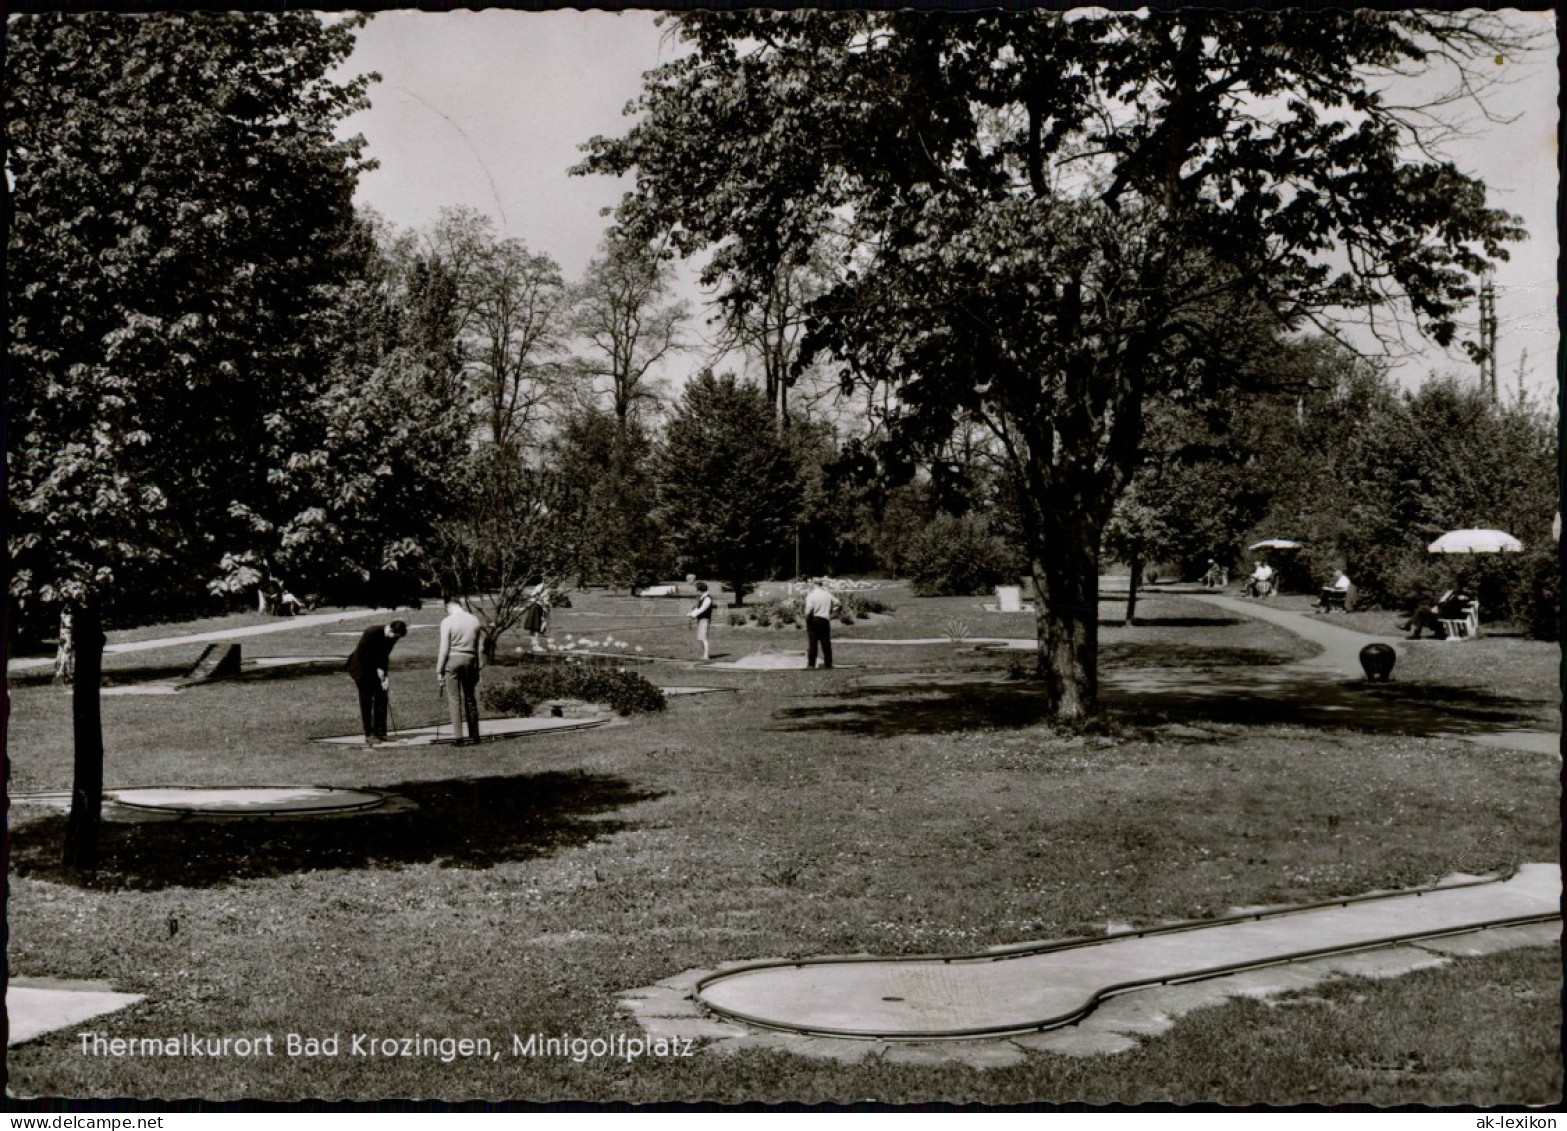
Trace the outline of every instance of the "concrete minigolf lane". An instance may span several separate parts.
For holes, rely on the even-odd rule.
[[[50,1032],[73,1027],[97,1017],[121,1010],[144,1000],[144,995],[113,992],[100,983],[69,983],[48,979],[11,978],[6,988],[5,999],[8,1026],[7,1045],[14,1046]]]
[[[106,796],[122,806],[188,815],[251,816],[347,812],[378,808],[386,802],[386,795],[375,791],[324,787],[289,786],[285,787],[228,787],[208,788],[178,787],[126,789],[113,791]]]
[[[768,964],[713,975],[697,988],[696,999],[721,1015],[760,1026],[817,1035],[858,1036],[900,1040],[1002,1035],[1069,1024],[1090,1012],[1098,1001],[1117,992],[1218,973],[1222,970],[1286,961],[1292,956],[1386,945],[1392,940],[1477,929],[1495,921],[1559,918],[1561,887],[1558,865],[1535,863],[1506,880],[1424,890],[1223,922],[1081,942],[958,957],[904,960],[825,960]]]
[[[582,718],[509,718],[480,720],[480,740],[490,740],[521,737],[532,734],[577,730],[610,723],[610,716],[595,716]],[[451,743],[454,732],[449,724],[400,729],[392,732],[381,747],[420,746]],[[362,735],[343,735],[316,739],[316,741],[341,746],[362,746],[364,742]]]

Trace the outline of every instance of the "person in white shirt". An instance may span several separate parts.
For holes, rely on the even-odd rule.
[[[813,582],[813,587],[806,596],[804,604],[805,619],[808,641],[807,667],[812,669],[816,667],[818,648],[820,648],[824,669],[832,669],[831,618],[840,602],[825,586],[826,578],[816,578]]]
[[[1320,611],[1325,612],[1335,605],[1349,611],[1349,593],[1353,585],[1345,572],[1339,569],[1332,584],[1323,588],[1316,607]]]
[[[439,682],[446,692],[456,746],[475,745],[479,743],[479,722],[477,698],[477,687],[479,683],[482,627],[479,619],[453,599],[446,603],[448,614],[440,624],[437,672]],[[463,738],[465,717],[467,738]]]
[[[713,609],[713,601],[705,582],[698,582],[696,586],[699,595],[697,603],[687,614],[693,621],[696,638],[701,646],[703,660],[709,660],[709,634]]]
[[[1246,585],[1250,595],[1254,597],[1265,597],[1272,594],[1274,571],[1266,562],[1259,561],[1255,563],[1254,570]]]

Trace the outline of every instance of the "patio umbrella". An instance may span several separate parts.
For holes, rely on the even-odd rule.
[[[1516,552],[1522,551],[1523,545],[1518,539],[1502,531],[1489,529],[1465,529],[1446,533],[1428,546],[1428,551],[1432,553],[1462,554]]]
[[[1303,548],[1303,544],[1299,542],[1285,539],[1278,539],[1274,538],[1260,541],[1249,546],[1250,550],[1269,549],[1298,549]]]

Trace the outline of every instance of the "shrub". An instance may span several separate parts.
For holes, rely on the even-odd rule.
[[[1404,612],[1431,604],[1445,591],[1459,585],[1479,600],[1481,623],[1509,622],[1523,628],[1537,639],[1556,640],[1560,633],[1560,571],[1554,548],[1515,554],[1437,555],[1410,550],[1392,559],[1378,586],[1380,603]]]
[[[1554,546],[1551,551],[1528,551],[1520,567],[1519,619],[1525,621],[1530,636],[1537,640],[1558,641],[1561,635],[1561,564]]]
[[[798,627],[804,620],[804,594],[796,594],[751,606],[750,615],[760,627],[765,627],[774,624],[784,627]],[[843,624],[852,625],[856,619],[866,619],[872,612],[883,613],[889,612],[891,608],[886,602],[854,592],[837,592],[840,603],[838,617]],[[731,624],[746,624],[745,614],[732,614]]]
[[[885,601],[856,592],[842,592],[837,595],[842,605],[843,610],[855,619],[866,619],[873,613],[884,614],[892,612],[892,606]]]
[[[959,519],[943,516],[930,523],[914,541],[908,552],[908,562],[913,590],[917,596],[969,596],[989,593],[999,584],[1014,583],[1022,571],[1022,560],[1019,554],[989,532],[984,522],[972,516]]]
[[[638,673],[618,669],[566,662],[529,666],[504,683],[488,686],[483,690],[486,707],[503,714],[517,716],[531,715],[538,704],[553,699],[573,699],[605,704],[621,715],[662,711],[668,704],[663,691]]]
[[[789,596],[758,606],[758,610],[764,610],[773,618],[788,622],[803,618],[804,614],[804,598],[800,596]]]
[[[745,625],[749,622],[749,618],[746,614],[738,612],[730,612],[728,615],[728,624],[733,627],[740,627]]]
[[[1364,585],[1351,573],[1364,603],[1368,591],[1376,604],[1405,612],[1432,604],[1453,582],[1452,564],[1439,556],[1421,553],[1406,552],[1389,559],[1380,574],[1368,571],[1368,584]]]

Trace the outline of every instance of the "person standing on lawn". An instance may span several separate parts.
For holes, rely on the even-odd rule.
[[[480,620],[455,600],[447,600],[447,615],[440,624],[437,669],[438,680],[447,696],[455,746],[477,745],[479,741],[479,724],[477,691],[480,675],[480,649],[482,629]],[[465,717],[467,738],[463,737]]]
[[[541,581],[530,593],[522,624],[523,631],[530,634],[534,653],[544,651],[540,638],[548,634],[549,615],[551,606],[549,583],[547,579]]]
[[[387,739],[387,724],[389,709],[389,659],[396,642],[408,633],[406,623],[401,620],[395,620],[384,626],[375,626],[364,631],[347,662],[348,672],[357,685],[365,745],[370,748]]]
[[[698,582],[696,586],[698,597],[697,604],[686,614],[693,620],[696,639],[701,644],[703,661],[710,659],[709,646],[709,637],[711,621],[714,604],[705,582]]]
[[[813,587],[805,597],[804,608],[808,643],[807,668],[812,669],[816,668],[817,654],[820,646],[824,669],[833,668],[830,623],[839,601],[826,587],[826,577],[820,577],[813,580]]]

